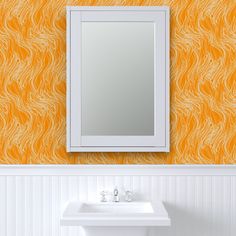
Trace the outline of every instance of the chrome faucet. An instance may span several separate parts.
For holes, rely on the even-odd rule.
[[[113,194],[113,201],[115,202],[119,202],[119,196],[118,195],[119,193],[117,188],[115,188],[113,192],[114,196]]]

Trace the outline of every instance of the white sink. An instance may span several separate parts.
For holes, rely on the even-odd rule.
[[[134,235],[141,236],[147,234],[147,227],[164,226],[170,226],[171,221],[170,220],[164,206],[162,202],[154,204],[150,202],[120,202],[116,203],[110,202],[100,203],[88,202],[70,201],[66,206],[62,213],[61,220],[61,225],[66,226],[82,226],[85,230],[86,235],[90,236],[97,235],[95,236],[106,235],[123,235],[121,236],[130,235]]]

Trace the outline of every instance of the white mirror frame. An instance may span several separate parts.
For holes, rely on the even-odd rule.
[[[169,152],[169,7],[162,7],[67,7],[67,119],[66,123],[67,131],[67,151],[70,152]],[[154,61],[154,101],[154,136],[81,136],[81,69],[81,43],[81,28],[81,23],[89,21],[102,22],[106,21],[111,22],[118,21],[131,21],[154,22],[154,39],[155,44]]]

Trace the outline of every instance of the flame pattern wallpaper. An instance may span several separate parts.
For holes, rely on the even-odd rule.
[[[236,164],[236,0],[142,0],[138,1],[120,0],[80,0],[76,1],[54,0],[0,0],[0,7],[0,153],[0,164]],[[171,132],[171,153],[66,153],[66,9],[66,5],[83,6],[170,6],[171,14],[171,46],[170,50],[171,74],[170,80],[171,94],[170,108]]]

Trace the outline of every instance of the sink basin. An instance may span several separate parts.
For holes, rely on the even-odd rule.
[[[125,214],[144,213],[152,213],[154,212],[152,206],[149,202],[143,202],[145,203],[140,202],[142,203],[128,203],[130,204],[124,203],[99,203],[85,203],[81,204],[81,206],[79,210],[78,208],[78,212],[83,213],[103,213],[108,215],[111,214]]]
[[[97,226],[101,227],[102,226],[110,227],[119,226],[136,226],[140,227],[153,226],[170,226],[170,220],[164,206],[162,202],[159,202],[154,204],[150,202],[119,202],[117,203],[113,202],[97,203],[91,202],[87,202],[71,201],[66,205],[65,209],[62,214],[61,219],[61,225],[74,226],[89,226],[93,227]]]

